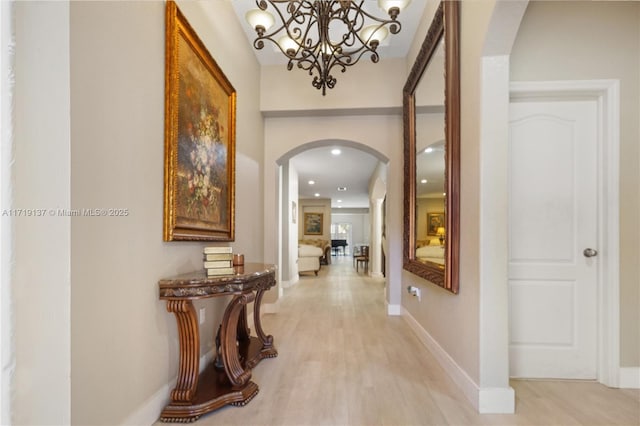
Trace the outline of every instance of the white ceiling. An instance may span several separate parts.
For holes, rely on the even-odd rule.
[[[369,208],[368,190],[370,178],[378,163],[378,159],[368,153],[352,148],[337,145],[311,149],[292,157],[291,161],[299,176],[299,198],[305,199],[316,198],[314,194],[319,194],[319,198],[330,198],[332,202],[332,208]],[[335,148],[341,149],[340,155],[332,155],[331,150]],[[337,187],[346,187],[347,191],[339,191]],[[316,181],[313,185],[308,184],[310,180]]]
[[[299,174],[299,198],[314,198],[314,194],[318,193],[320,198],[331,198],[333,208],[369,208],[368,191],[369,181],[378,161],[375,157],[368,153],[350,147],[340,147],[342,154],[336,157],[330,154],[331,147],[312,149],[292,157],[292,163]],[[402,26],[401,31],[395,35],[390,34],[377,50],[381,60],[406,56],[424,10],[427,0],[412,0],[408,7],[400,13],[398,20]],[[250,27],[245,18],[246,11],[257,8],[255,0],[233,0],[233,6],[241,26],[244,28],[248,43],[252,46],[256,36],[254,29]],[[270,43],[266,42],[264,49],[254,51],[258,60],[261,65],[281,65],[286,68],[287,58]],[[367,11],[380,18],[388,16],[377,5],[377,0],[361,0]],[[347,191],[343,192],[338,191],[337,187],[347,187]],[[351,69],[346,72],[356,72],[358,64]],[[317,183],[312,186],[308,184],[309,179]],[[295,68],[291,72],[304,72]],[[362,61],[369,60],[367,55]],[[267,10],[273,11],[270,5]],[[274,28],[278,25],[277,21]]]
[[[431,150],[418,152],[416,156],[416,196],[419,198],[443,198],[445,190],[444,180],[445,170],[445,158],[444,139],[428,146]]]

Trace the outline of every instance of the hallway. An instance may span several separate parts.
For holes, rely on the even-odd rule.
[[[246,407],[227,407],[202,417],[194,424],[201,425],[326,425],[566,425],[571,424],[598,425],[640,425],[640,390],[614,390],[595,383],[579,382],[512,381],[517,397],[516,415],[479,415],[464,397],[413,333],[401,317],[387,317],[384,299],[384,280],[369,278],[356,273],[350,256],[333,256],[331,265],[321,267],[318,277],[303,273],[298,284],[286,290],[278,314],[263,316],[263,325],[266,332],[273,335],[279,354],[277,358],[263,360],[253,371],[253,379],[261,389],[258,394]]]

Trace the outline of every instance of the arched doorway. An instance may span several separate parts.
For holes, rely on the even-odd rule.
[[[298,240],[304,237],[304,209],[309,208],[324,218],[320,238],[331,240],[332,211],[336,212],[336,216],[342,216],[340,212],[367,211],[366,229],[358,234],[358,241],[350,242],[371,245],[371,275],[382,276],[381,269],[382,258],[381,239],[383,218],[382,201],[386,193],[386,173],[389,160],[384,154],[364,144],[350,140],[336,139],[323,139],[302,144],[287,152],[276,160],[279,170],[278,196],[279,204],[279,215],[278,255],[282,286],[287,287],[296,283],[298,279],[296,264]],[[366,176],[364,183],[361,176],[357,177],[360,194],[364,191],[365,200],[349,200],[352,204],[344,203],[345,209],[340,209],[343,198],[348,198],[347,191],[339,194],[340,186],[337,182],[345,181],[343,189],[349,186],[350,173],[355,173],[356,168],[362,168]],[[308,180],[319,174],[319,179],[334,182],[328,186],[325,181],[322,188],[309,186]],[[335,157],[330,158],[329,150],[341,150],[347,154],[346,158]],[[340,175],[335,180],[333,174]],[[300,189],[298,182],[305,187]],[[303,168],[311,169],[308,173]]]

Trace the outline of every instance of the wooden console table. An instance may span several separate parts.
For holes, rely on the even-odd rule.
[[[180,346],[180,361],[177,383],[171,394],[171,401],[162,411],[160,420],[166,422],[192,422],[204,414],[229,404],[242,406],[249,402],[258,392],[258,386],[250,380],[252,368],[263,359],[277,356],[277,351],[273,345],[273,336],[264,334],[260,319],[260,306],[264,292],[275,285],[275,267],[271,265],[249,263],[235,269],[235,275],[207,277],[204,270],[159,280],[160,300],[167,300],[167,311],[174,313],[177,322]],[[214,361],[199,375],[200,338],[198,318],[192,300],[221,296],[233,296],[225,310],[219,333],[219,352]],[[256,337],[251,335],[247,324],[246,305],[255,300],[253,309]]]

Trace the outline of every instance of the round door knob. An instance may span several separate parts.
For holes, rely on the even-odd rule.
[[[597,256],[598,253],[597,250],[591,248],[587,248],[583,251],[583,255],[586,257],[593,257]]]

